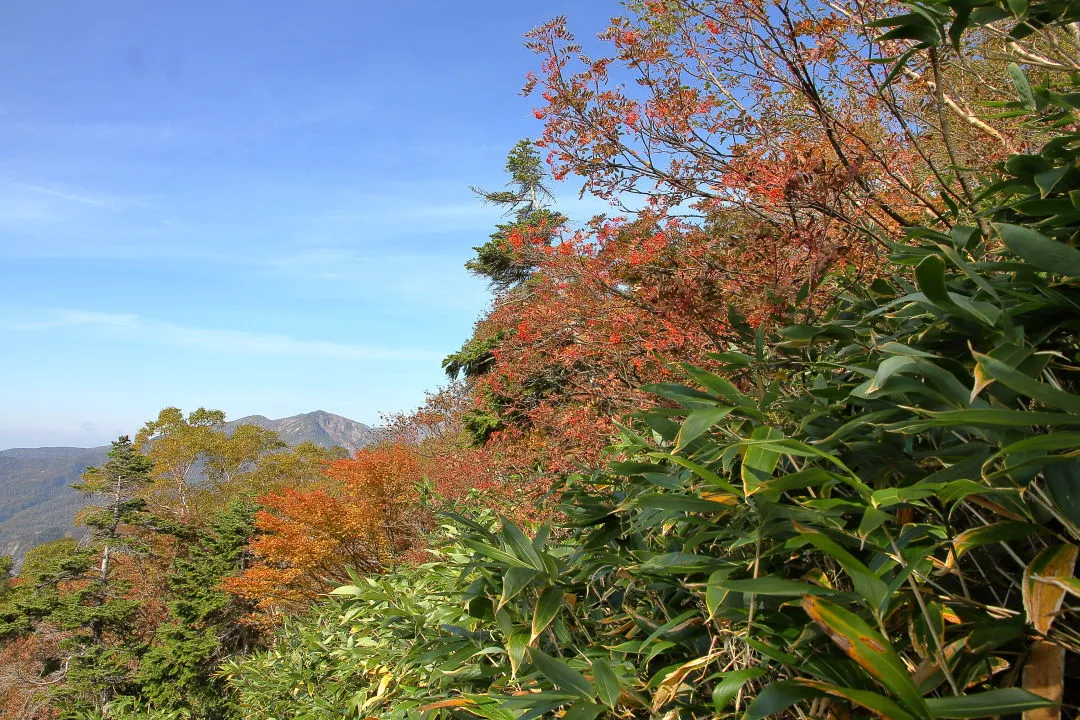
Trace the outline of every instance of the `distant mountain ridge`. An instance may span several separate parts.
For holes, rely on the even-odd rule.
[[[275,420],[269,419],[261,415],[251,415],[226,423],[225,428],[227,432],[231,432],[240,425],[249,424],[274,431],[287,445],[292,446],[308,441],[323,447],[341,447],[352,453],[378,439],[379,431],[369,426],[332,413],[319,410],[312,412]]]
[[[89,448],[57,447],[0,449],[0,555],[14,555],[18,559],[31,547],[64,536],[76,535],[80,532],[74,525],[75,514],[82,505],[82,498],[68,486],[77,481],[86,467],[100,465],[105,461],[109,446]],[[276,432],[287,445],[292,446],[308,441],[323,447],[341,447],[352,453],[378,439],[379,430],[359,422],[321,410],[279,419],[270,419],[260,415],[254,415],[227,422],[224,429],[230,433],[242,424],[252,424]]]

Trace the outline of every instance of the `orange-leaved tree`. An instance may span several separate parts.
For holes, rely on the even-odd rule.
[[[897,76],[889,77],[891,65],[880,60],[904,53],[911,45],[902,33],[883,34],[870,24],[894,12],[895,4],[884,0],[844,0],[826,5],[810,0],[647,0],[629,3],[629,16],[614,19],[602,37],[602,53],[586,55],[561,17],[529,33],[529,45],[541,58],[541,73],[530,76],[526,89],[539,94],[543,101],[535,113],[546,122],[541,144],[548,149],[557,177],[572,173],[584,178],[587,191],[618,201],[630,194],[641,194],[654,208],[691,208],[701,213],[739,208],[801,245],[811,233],[810,257],[834,249],[837,241],[870,243],[915,222],[949,223],[950,207],[970,201],[977,172],[1031,141],[1031,132],[1017,119],[980,112],[980,102],[1013,100],[999,37],[975,33],[963,38],[964,56],[945,47],[911,57]],[[1035,35],[1018,44],[1041,42]]]
[[[827,266],[818,262],[808,277],[805,256],[765,233],[747,215],[735,212],[697,222],[646,209],[634,219],[599,217],[580,230],[549,225],[556,215],[530,209],[539,191],[511,203],[516,222],[501,226],[489,243],[477,249],[479,259],[468,267],[490,279],[496,292],[492,310],[478,323],[472,338],[443,364],[452,377],[465,376],[474,405],[464,411],[464,422],[475,442],[489,448],[511,473],[529,473],[542,469],[564,472],[595,463],[614,429],[613,419],[647,404],[641,385],[669,380],[673,361],[709,365],[710,355],[732,350],[737,338],[731,323],[760,324],[784,309],[785,299],[800,300],[809,315],[825,291],[818,283]],[[851,255],[855,271],[866,271],[873,265]],[[505,282],[500,270],[514,267],[513,283]],[[497,249],[509,255],[504,263],[492,261]],[[515,148],[518,159],[527,153]]]
[[[347,580],[350,568],[362,572],[380,572],[410,554],[427,525],[425,516],[419,510],[418,485],[420,465],[416,452],[404,443],[390,443],[359,450],[353,458],[328,461],[323,469],[324,481],[317,486],[300,489],[286,487],[259,499],[263,508],[255,516],[256,533],[249,545],[257,561],[241,574],[224,582],[225,590],[253,601],[266,616],[303,609],[310,600],[334,584]]]
[[[418,478],[422,483],[424,505],[433,512],[453,510],[469,513],[479,509],[493,510],[524,524],[549,516],[551,507],[541,499],[547,488],[535,482],[536,478],[519,470],[526,462],[527,450],[507,442],[501,446],[476,444],[468,426],[475,401],[466,383],[456,382],[440,390],[429,394],[421,407],[413,412],[386,417],[386,432],[395,442],[403,443],[412,449],[419,462]]]

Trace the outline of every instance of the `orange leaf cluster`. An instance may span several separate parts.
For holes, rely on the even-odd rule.
[[[286,488],[259,498],[263,508],[255,516],[256,535],[248,544],[257,561],[237,577],[227,579],[223,585],[226,590],[255,602],[258,609],[267,613],[302,609],[312,598],[335,583],[347,581],[349,568],[363,572],[380,572],[412,551],[429,521],[418,509],[417,487],[420,465],[415,450],[402,442],[358,450],[354,457],[325,463],[323,484],[318,488]]]

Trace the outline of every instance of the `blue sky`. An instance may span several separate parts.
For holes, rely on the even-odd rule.
[[[517,95],[536,59],[522,45],[522,33],[554,15],[566,14],[579,37],[592,37],[620,7],[614,2],[379,2],[363,0],[189,2],[14,0],[0,6],[0,447],[101,444],[136,429],[165,406],[222,408],[230,418],[257,413],[275,417],[322,409],[374,424],[382,412],[409,409],[443,381],[439,359],[458,347],[488,303],[486,287],[461,267],[500,216],[474,199],[468,185],[500,186],[506,151],[521,137],[539,135],[532,100]],[[595,202],[572,203],[577,186],[559,185],[560,207],[578,219],[604,209]]]

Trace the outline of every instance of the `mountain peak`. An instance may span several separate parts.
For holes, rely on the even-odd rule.
[[[277,433],[282,440],[290,446],[309,441],[324,447],[342,447],[351,453],[375,441],[378,436],[378,431],[365,424],[322,410],[314,411],[278,419],[270,419],[260,415],[252,415],[228,422],[225,426],[226,431],[230,432],[240,425],[249,424],[271,430]]]

